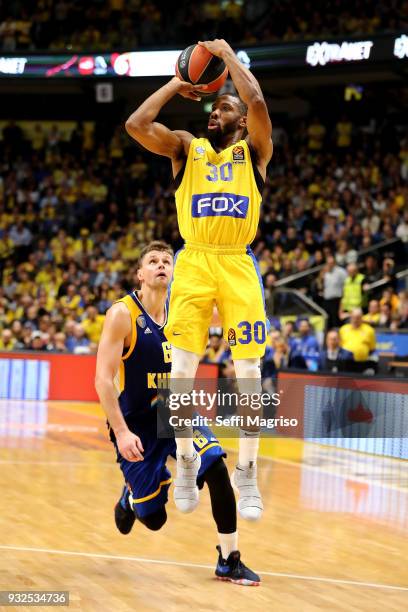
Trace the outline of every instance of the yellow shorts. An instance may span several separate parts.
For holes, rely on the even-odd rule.
[[[224,336],[230,347],[234,359],[256,358],[264,355],[267,335],[265,307],[262,281],[255,257],[249,247],[217,247],[187,243],[185,247],[176,255],[175,267],[170,293],[169,317],[164,332],[171,345],[200,355],[204,354],[208,339],[208,331],[212,318],[214,302],[217,307],[223,324]]]

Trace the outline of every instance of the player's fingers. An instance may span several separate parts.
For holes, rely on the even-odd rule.
[[[200,91],[204,91],[208,89],[208,85],[206,84],[201,84],[199,83],[194,85],[194,90]]]
[[[137,454],[132,451],[129,451],[128,453],[127,460],[131,462],[138,462],[142,460],[140,454]]]
[[[131,462],[135,462],[140,460],[140,454],[138,450],[133,447],[133,445],[129,444],[127,445],[123,449],[119,449],[122,456],[127,460]]]
[[[134,455],[130,450],[126,450],[121,453],[124,458],[128,461],[130,462],[134,462],[138,460],[136,458]]]
[[[135,440],[133,444],[131,450],[134,456],[138,458],[135,460],[141,461],[145,460],[139,449]]]
[[[136,440],[136,445],[138,449],[140,452],[144,452],[144,449],[141,441],[139,437],[137,437]]]

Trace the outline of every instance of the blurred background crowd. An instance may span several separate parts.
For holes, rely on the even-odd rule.
[[[327,349],[332,362],[339,348],[346,351],[343,361],[367,361],[375,351],[375,328],[408,329],[408,293],[396,273],[406,265],[408,241],[408,148],[404,132],[390,133],[388,125],[355,125],[344,115],[335,125],[327,126],[316,117],[293,125],[291,129],[276,125],[275,152],[264,188],[260,227],[252,248],[259,262],[272,329],[264,368],[268,376],[281,367],[307,367],[314,370],[327,367]],[[25,349],[83,353],[96,352],[106,310],[116,298],[134,287],[134,273],[140,251],[152,238],[166,240],[177,250],[183,244],[177,228],[173,188],[167,161],[139,150],[119,125],[109,133],[94,123],[38,123],[9,121],[3,124],[1,141],[0,208],[0,350]],[[295,274],[291,287],[310,297],[328,313],[328,329],[340,329],[328,335],[325,348],[315,337],[309,320],[302,318],[282,324],[271,308],[277,283]],[[228,367],[229,351],[217,327],[212,333],[205,360]],[[381,280],[380,288],[370,288]],[[317,267],[315,274],[306,273]]]
[[[263,367],[264,377],[272,379],[279,369],[287,367],[342,371],[375,371],[377,354],[376,334],[380,329],[398,333],[408,329],[407,263],[408,259],[408,140],[406,114],[407,92],[402,85],[393,87],[348,85],[343,99],[342,90],[310,85],[308,90],[280,84],[276,96],[270,80],[264,89],[274,124],[274,153],[264,188],[259,229],[252,247],[259,264],[265,292],[266,310],[271,326]],[[21,106],[17,92],[13,100],[22,120],[0,120],[0,350],[21,350],[96,353],[106,310],[117,298],[135,287],[135,272],[140,251],[152,239],[164,239],[177,251],[183,243],[178,231],[168,160],[144,152],[126,135],[123,125],[127,110],[121,99],[109,108],[87,110],[89,86],[81,84],[73,98],[57,97],[61,114],[51,108],[53,98],[44,94],[42,116],[37,98],[31,98],[36,116]],[[148,46],[183,47],[195,40],[223,37],[233,44],[265,44],[343,35],[401,32],[408,24],[408,3],[396,0],[369,3],[336,1],[295,3],[260,0],[209,0],[195,3],[179,2],[177,6],[158,0],[91,0],[85,5],[77,0],[28,0],[0,4],[0,49],[5,53],[21,50],[100,51]],[[218,364],[222,374],[230,373],[230,351],[215,321],[204,361]],[[188,127],[196,136],[205,135],[202,120],[194,119]],[[48,114],[65,120],[31,120]],[[294,296],[303,300],[301,309],[292,308]],[[303,310],[307,300],[314,305],[307,316]],[[181,115],[169,117],[181,127]],[[290,110],[279,98],[288,95]]]
[[[0,49],[4,51],[47,49],[54,51],[104,51],[108,49],[144,46],[185,46],[195,40],[223,37],[234,43],[239,42],[246,45],[310,39],[314,37],[327,37],[339,35],[368,35],[380,32],[393,32],[405,29],[408,24],[408,3],[403,0],[393,0],[370,3],[359,0],[353,2],[342,0],[318,0],[295,3],[285,0],[203,0],[196,2],[180,1],[177,5],[161,0],[90,0],[85,4],[79,0],[18,0],[0,3]]]

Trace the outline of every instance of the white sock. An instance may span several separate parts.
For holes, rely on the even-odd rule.
[[[178,437],[178,430],[175,429],[175,437],[177,448],[177,454],[182,455],[186,457],[193,457],[195,451],[193,443],[193,431],[192,427],[187,427],[182,430],[182,436]]]
[[[251,432],[240,429],[239,450],[238,465],[241,467],[247,467],[251,461],[256,463],[258,453],[259,441],[260,432]]]
[[[230,553],[238,550],[238,533],[237,531],[233,533],[227,534],[218,533],[219,540],[221,549],[221,553],[224,560],[226,560],[230,554]]]

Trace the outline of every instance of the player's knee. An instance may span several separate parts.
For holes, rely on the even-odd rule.
[[[167,515],[165,507],[159,508],[159,510],[144,517],[138,517],[138,520],[150,530],[156,531],[160,530],[162,526],[166,523],[167,519]]]
[[[235,371],[238,379],[240,378],[244,379],[246,378],[259,379],[261,378],[260,365],[260,358],[256,358],[248,359],[238,359],[234,360]]]
[[[260,364],[260,358],[255,358],[253,359],[245,359],[235,360],[234,363],[238,387],[240,393],[253,394],[260,394],[262,390]]]
[[[172,358],[171,377],[172,379],[183,378],[194,379],[200,358],[197,354],[172,346]]]
[[[220,493],[225,492],[225,488],[231,487],[230,478],[228,472],[227,467],[222,457],[221,457],[216,461],[208,468],[204,474],[204,479],[207,483],[210,488],[214,487],[218,489]]]

